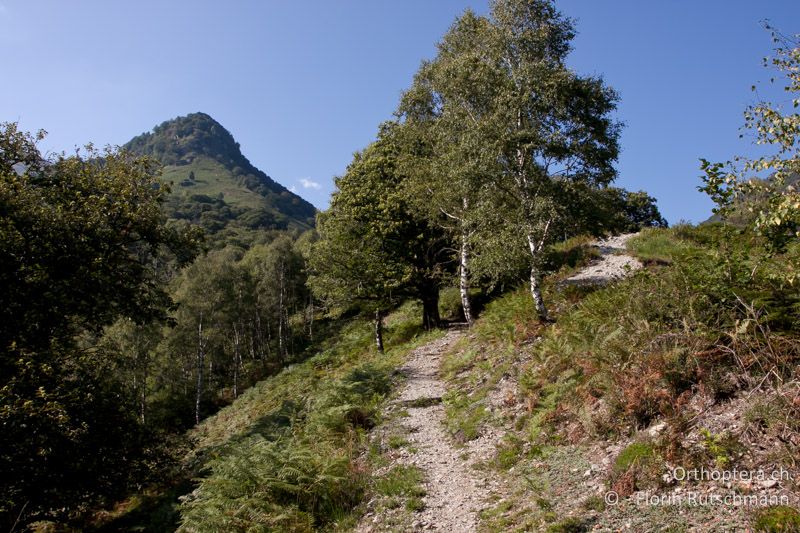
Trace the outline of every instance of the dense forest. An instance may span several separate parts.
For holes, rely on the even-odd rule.
[[[46,161],[36,148],[36,139],[8,124],[3,127],[3,347],[3,427],[2,448],[4,516],[15,519],[22,509],[32,518],[59,508],[75,514],[101,496],[113,498],[125,492],[127,482],[139,483],[169,458],[165,438],[179,433],[240,394],[250,384],[290,363],[307,345],[313,333],[313,305],[306,287],[302,249],[310,238],[293,239],[290,232],[263,234],[259,243],[246,249],[238,246],[204,252],[202,227],[167,218],[169,187],[159,180],[160,166],[151,159],[116,150],[101,152],[88,149],[82,154]]]
[[[439,41],[434,58],[423,62],[372,143],[354,154],[324,213],[284,188],[245,159],[231,133],[204,112],[170,120],[119,148],[86,148],[72,155],[47,156],[38,148],[46,133],[27,134],[11,122],[0,126],[0,525],[13,531],[25,528],[212,531],[348,529],[355,526],[367,503],[391,496],[387,509],[422,510],[419,472],[384,468],[385,454],[406,444],[376,446],[369,435],[382,421],[381,408],[399,380],[397,370],[411,351],[454,323],[470,329],[470,336],[443,360],[450,392],[433,400],[443,404],[453,439],[468,442],[488,423],[486,388],[501,378],[493,370],[514,368],[527,406],[487,467],[505,471],[522,461],[544,461],[564,444],[625,441],[607,481],[623,497],[660,484],[655,462],[686,460],[728,465],[747,456],[723,437],[705,434],[703,453],[692,454],[678,435],[692,432],[691,404],[704,393],[718,403],[773,385],[758,427],[783,443],[786,453],[769,464],[796,466],[798,398],[792,395],[800,359],[800,300],[796,292],[800,214],[798,195],[800,116],[764,102],[746,110],[746,127],[776,154],[726,163],[703,161],[700,187],[717,205],[715,218],[700,226],[668,227],[649,193],[614,187],[622,124],[614,118],[619,96],[600,76],[584,76],[566,66],[576,29],[551,0],[494,0],[486,17],[466,10]],[[646,267],[617,287],[568,286],[568,277],[597,258],[592,239],[636,232],[628,248]],[[508,509],[483,515],[485,529],[543,530],[559,525],[551,504],[526,507],[532,484],[508,497],[528,515]],[[800,51],[797,42],[774,31],[775,59],[771,62],[798,106]],[[800,523],[800,515],[789,506],[763,519],[768,527]],[[672,439],[638,441],[641,432],[663,420]],[[603,508],[589,518],[565,522],[552,531],[588,531]],[[786,420],[769,419],[770,405],[778,405]]]

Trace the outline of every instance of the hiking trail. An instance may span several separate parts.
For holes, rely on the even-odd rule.
[[[445,428],[445,411],[441,400],[448,387],[440,376],[441,357],[468,331],[461,327],[451,329],[442,337],[415,349],[399,371],[405,378],[402,391],[386,408],[387,414],[404,410],[408,416],[396,416],[389,422],[399,425],[411,448],[398,450],[392,453],[392,465],[418,466],[424,474],[424,509],[412,513],[410,526],[413,531],[433,530],[463,533],[478,531],[480,511],[488,506],[491,496],[502,488],[500,481],[475,466],[479,463],[491,460],[504,433],[501,428],[486,426],[477,438],[458,446]],[[579,284],[604,284],[623,277],[642,266],[638,260],[624,253],[626,241],[635,234],[626,234],[594,242],[600,253],[600,258],[563,282]],[[362,533],[396,529],[388,518],[392,511],[384,509],[369,511],[355,530]]]

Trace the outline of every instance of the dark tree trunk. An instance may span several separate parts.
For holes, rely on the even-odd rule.
[[[436,288],[430,288],[422,292],[421,298],[423,305],[423,327],[427,330],[431,330],[440,327],[441,323],[438,306],[439,300],[439,290],[437,286]]]
[[[375,313],[375,340],[378,353],[384,354],[383,331],[383,314],[382,310],[378,309]]]

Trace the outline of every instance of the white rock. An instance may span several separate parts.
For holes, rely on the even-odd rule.
[[[657,436],[665,430],[667,426],[666,422],[661,422],[654,425],[648,429],[649,436],[653,437]]]

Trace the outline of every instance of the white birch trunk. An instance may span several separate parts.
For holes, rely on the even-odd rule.
[[[203,327],[202,314],[201,312],[198,327],[198,339],[197,362],[196,398],[195,399],[195,412],[196,424],[199,424],[200,420],[200,413],[202,392],[204,361],[205,355],[204,350],[205,346],[203,338]]]
[[[279,358],[283,361],[285,357],[284,333],[283,320],[284,290],[284,279],[283,264],[281,264],[281,268],[279,276],[279,303],[278,340]]]
[[[378,353],[384,354],[383,333],[383,314],[381,310],[376,310],[375,317],[375,340]]]
[[[530,290],[535,306],[538,315],[541,320],[548,321],[550,320],[543,298],[541,291],[541,273],[538,266],[538,256],[541,251],[541,247],[537,243],[533,235],[529,234],[527,236],[531,258],[530,283]]]
[[[471,305],[469,295],[469,252],[466,232],[463,233],[460,254],[459,281],[459,287],[462,306],[465,319],[470,328],[473,324],[473,319]]]
[[[148,356],[146,353],[144,356],[144,365],[142,370],[142,374],[140,394],[140,417],[142,425],[145,425],[146,421],[147,392],[148,364]]]
[[[233,338],[234,352],[233,362],[234,366],[233,387],[233,392],[234,398],[238,398],[239,371],[241,363],[240,346],[240,338],[237,326],[233,325],[234,340]]]

